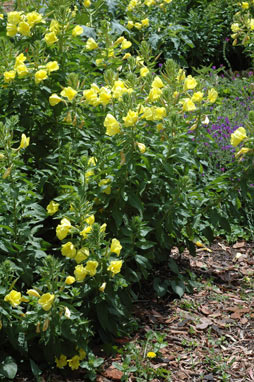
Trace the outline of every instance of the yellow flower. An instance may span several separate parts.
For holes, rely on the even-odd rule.
[[[121,251],[122,247],[120,243],[120,241],[115,238],[113,239],[112,240],[111,246],[110,248],[110,252],[112,253],[116,253],[117,255],[118,256],[119,256]]]
[[[124,123],[125,126],[128,127],[132,126],[136,124],[138,120],[138,112],[132,111],[134,110],[129,110],[126,116],[127,117],[123,117]]]
[[[129,59],[131,56],[131,54],[129,53],[127,53],[121,58],[125,59]]]
[[[182,99],[184,100],[180,102],[183,104],[182,110],[187,112],[196,110],[196,107],[192,100],[189,98],[184,98],[186,99]]]
[[[218,95],[217,91],[213,88],[208,91],[208,95],[207,98],[209,102],[214,103],[216,100],[218,96]]]
[[[146,148],[145,144],[138,142],[137,143],[138,148],[141,153],[145,153],[146,149]]]
[[[26,136],[27,135],[23,134],[22,133],[21,140],[19,148],[23,148],[21,149],[28,147],[30,142],[30,137],[26,137]]]
[[[77,93],[77,91],[70,87],[67,87],[63,89],[60,94],[62,96],[68,98],[69,102],[70,100],[71,102],[76,95]]]
[[[31,28],[32,27],[36,24],[40,23],[42,20],[42,15],[35,11],[32,12],[29,13],[28,12],[26,16],[28,24],[29,24]]]
[[[201,102],[203,98],[203,93],[200,91],[196,92],[192,95],[192,96],[191,100],[195,103],[196,102]]]
[[[75,278],[77,282],[83,282],[87,274],[87,272],[85,268],[84,269],[83,265],[77,265],[75,268],[74,272]]]
[[[156,76],[153,81],[152,84],[152,88],[163,88],[164,86],[163,82],[162,81],[159,76]]]
[[[132,44],[132,43],[124,38],[124,39],[121,44],[121,49],[124,50],[129,48]]]
[[[3,20],[4,18],[4,16],[1,12],[0,14],[0,20]]]
[[[38,84],[42,81],[43,81],[48,78],[47,71],[43,69],[39,70],[35,73],[35,83]]]
[[[108,195],[111,193],[111,187],[110,185],[106,186],[110,181],[110,179],[103,179],[99,182],[99,186],[103,188],[103,192]]]
[[[54,19],[52,19],[50,25],[49,29],[51,33],[52,32],[53,32],[57,34],[59,32],[60,28],[58,21]]]
[[[89,170],[85,172],[85,177],[88,181],[90,177],[94,175],[94,171],[93,170]]]
[[[86,351],[81,348],[79,350],[79,356],[80,360],[81,360],[85,359],[87,355]]]
[[[98,44],[96,42],[93,38],[88,38],[87,43],[86,41],[86,46],[85,46],[87,50],[93,50],[97,48],[98,48]]]
[[[9,23],[8,22],[6,28],[7,32],[6,35],[10,37],[14,37],[17,33],[17,26],[13,24]]]
[[[15,11],[11,12],[9,12],[8,15],[8,19],[7,17],[8,23],[16,25],[17,24],[21,21],[21,12]]]
[[[185,71],[183,69],[179,69],[178,73],[176,78],[178,82],[183,81],[184,81],[186,77],[185,75]]]
[[[86,100],[89,104],[93,106],[97,106],[99,104],[99,100],[97,96],[97,92],[93,89],[91,88],[83,91],[83,95],[86,99]]]
[[[147,355],[148,358],[155,358],[156,357],[156,353],[152,352],[148,352]]]
[[[22,53],[18,55],[15,60],[15,64],[14,68],[16,69],[16,67],[22,64],[23,64],[26,59],[26,58],[23,53]]]
[[[106,287],[106,282],[105,282],[99,287],[99,291],[101,292],[104,292]]]
[[[134,25],[135,28],[139,30],[143,29],[142,28],[142,24],[138,22],[135,22]]]
[[[162,120],[166,115],[166,111],[165,107],[153,107],[152,110],[152,119],[157,121],[158,120]]]
[[[149,20],[150,19],[146,18],[142,20],[141,21],[142,26],[147,27],[149,26]]]
[[[88,235],[92,230],[92,226],[88,226],[84,228],[80,233],[80,235],[82,235],[85,240],[88,236]]]
[[[114,116],[109,113],[108,113],[104,121],[104,125],[106,128],[106,134],[110,136],[113,136],[119,133],[120,133],[120,125],[118,121],[116,120]]]
[[[231,29],[233,33],[238,33],[236,32],[240,31],[240,28],[238,23],[234,23],[231,25]]]
[[[232,146],[237,146],[243,140],[246,138],[247,138],[246,131],[243,127],[239,127],[235,132],[231,134],[231,140],[230,142]]]
[[[56,236],[57,236],[59,240],[63,240],[68,234],[71,228],[71,224],[69,220],[65,218],[64,217],[61,221],[61,225],[60,223],[56,228]]]
[[[19,33],[25,36],[30,36],[30,26],[27,22],[23,21],[21,21],[18,26],[18,29],[17,29]]]
[[[51,72],[59,70],[59,66],[57,61],[50,61],[46,64],[46,68],[49,73],[51,73]]]
[[[11,307],[15,307],[18,306],[21,302],[22,296],[21,298],[21,293],[14,290],[11,291],[11,292],[4,297],[4,301],[7,302],[8,302],[13,306]]]
[[[155,100],[159,99],[162,94],[162,90],[159,88],[155,87],[151,89],[148,96],[148,100],[153,101],[157,101]]]
[[[250,151],[252,150],[250,148],[242,147],[235,155],[236,158],[241,156],[244,155]]]
[[[72,31],[72,36],[75,37],[81,35],[83,32],[83,28],[79,25],[77,25],[77,27],[76,25]]]
[[[85,247],[82,247],[82,248],[78,250],[76,255],[74,259],[75,259],[76,263],[79,264],[85,260],[89,257],[89,249]]]
[[[134,22],[130,20],[129,20],[127,24],[127,28],[130,29],[132,29],[134,26]]]
[[[106,230],[107,224],[105,223],[103,224],[102,224],[100,228],[100,232],[104,233]]]
[[[62,101],[63,101],[58,95],[54,93],[55,94],[52,94],[49,98],[49,102],[51,106],[55,106],[56,105]]]
[[[111,261],[109,266],[108,266],[107,270],[112,272],[113,276],[121,271],[122,263],[124,262],[121,260],[117,260],[119,261]]]
[[[76,254],[76,249],[72,242],[68,242],[64,244],[63,244],[61,248],[61,252],[63,256],[70,258],[74,258]]]
[[[76,277],[71,276],[67,276],[65,280],[65,284],[70,285],[71,285],[76,281],[75,278]]]
[[[22,78],[26,76],[29,72],[29,71],[26,65],[25,64],[21,64],[17,66],[16,69],[17,72],[19,77]]]
[[[89,216],[89,217],[85,219],[85,222],[90,225],[94,224],[95,220],[95,219],[94,215],[93,215]]]
[[[61,354],[59,358],[55,357],[56,366],[59,368],[62,368],[67,365],[67,357],[65,355]]]
[[[241,5],[242,9],[248,9],[249,7],[249,3],[247,2],[242,2]]]
[[[55,298],[54,294],[46,293],[47,294],[43,294],[38,301],[38,302],[41,306],[43,310],[48,311],[51,309],[53,302]]]
[[[193,89],[197,86],[197,81],[190,75],[188,75],[184,82],[184,91],[188,90]]]
[[[147,76],[148,72],[149,74],[149,69],[146,67],[144,67],[140,69],[140,76],[143,77]]]
[[[97,161],[95,157],[90,157],[88,161],[88,165],[91,166],[96,166],[96,161]]]
[[[94,276],[96,274],[96,270],[99,264],[97,261],[93,261],[89,260],[86,264],[85,269],[88,275],[89,274],[90,276]]]
[[[90,7],[91,3],[91,1],[89,0],[84,0],[83,4],[86,8]]]
[[[8,83],[12,81],[15,77],[16,76],[16,72],[13,70],[5,72],[4,73],[4,82]]]
[[[79,368],[80,362],[80,357],[77,355],[74,356],[70,359],[68,361],[69,367],[73,370],[75,370]]]
[[[34,289],[30,289],[28,290],[27,290],[26,294],[30,296],[36,297],[39,298],[40,296],[40,294]]]
[[[51,46],[58,41],[58,39],[55,32],[53,31],[54,32],[50,32],[46,34],[44,38],[46,42],[47,45],[50,46]]]
[[[111,93],[109,89],[107,87],[103,87],[100,89],[99,96],[99,102],[104,106],[105,106],[110,102],[112,97],[111,98]]]
[[[53,215],[58,211],[59,207],[59,203],[57,203],[52,200],[48,205],[46,208],[49,215]]]

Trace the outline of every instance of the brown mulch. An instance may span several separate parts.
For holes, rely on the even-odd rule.
[[[181,262],[193,272],[201,276],[200,285],[195,289],[193,294],[186,294],[181,298],[173,301],[169,298],[143,300],[136,304],[135,314],[140,320],[141,329],[133,341],[138,343],[144,332],[157,331],[166,335],[165,340],[169,345],[161,350],[162,358],[152,363],[154,368],[162,367],[171,371],[171,382],[198,382],[215,381],[248,382],[254,381],[254,249],[254,243],[239,242],[231,247],[222,242],[218,241],[208,249],[200,248],[196,257],[192,258],[186,250],[180,257],[177,248],[173,248],[171,256]],[[106,360],[104,373],[98,378],[98,382],[112,382],[120,379],[110,378],[107,373],[110,362]],[[136,381],[135,377],[130,375],[129,382]],[[164,381],[164,379],[157,379],[152,382]]]

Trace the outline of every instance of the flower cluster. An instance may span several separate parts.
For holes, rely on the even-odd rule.
[[[44,22],[42,16],[42,15],[35,11],[26,14],[22,12],[14,11],[8,13],[7,26],[6,28],[7,32],[7,36],[12,37],[16,36],[18,34],[29,37],[31,34],[31,29],[36,25],[40,23]]]

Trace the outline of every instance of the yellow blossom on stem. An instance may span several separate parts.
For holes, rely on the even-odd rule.
[[[43,69],[39,70],[35,73],[35,83],[38,84],[42,81],[43,81],[48,78],[47,71]]]
[[[82,34],[83,32],[83,28],[79,25],[77,25],[77,27],[76,25],[72,31],[72,36],[75,37],[76,37]]]
[[[87,275],[87,270],[82,266],[84,265],[77,265],[74,270],[74,272],[75,278],[77,282],[83,282],[85,278]]]
[[[30,36],[31,32],[30,31],[30,26],[27,22],[23,21],[22,20],[19,24],[17,29],[19,33],[25,36]]]
[[[52,216],[53,215],[58,211],[59,207],[59,203],[56,203],[56,202],[52,200],[48,205],[46,208],[48,213],[48,214]]]
[[[21,64],[19,65],[15,68],[18,74],[18,77],[21,78],[25,77],[29,72],[29,71],[26,65],[25,64]]]
[[[61,354],[59,358],[55,357],[56,366],[59,368],[62,368],[67,365],[67,357],[65,355]]]
[[[207,98],[210,103],[214,103],[216,100],[218,96],[218,95],[217,91],[213,88],[209,90],[208,93],[208,94]]]
[[[12,81],[13,81],[14,77],[15,79],[16,73],[14,70],[9,70],[11,71],[4,72],[4,82],[8,83]]]
[[[42,15],[35,11],[33,11],[31,12],[26,14],[27,23],[28,23],[30,27],[32,27],[36,24],[40,23],[42,20]]]
[[[70,258],[74,258],[76,254],[76,249],[72,242],[68,242],[64,244],[63,244],[61,248],[61,252],[63,256]]]
[[[54,93],[55,94],[52,94],[49,98],[49,102],[51,106],[55,106],[56,105],[62,101],[63,101],[58,95]]]
[[[6,35],[10,37],[14,37],[17,33],[18,32],[17,27],[15,24],[7,23],[6,29],[7,31]]]
[[[22,133],[21,140],[19,148],[23,149],[28,147],[30,142],[30,137],[26,137],[26,136],[27,135],[23,134]]]
[[[69,365],[69,367],[73,370],[77,370],[79,368],[80,362],[80,357],[77,355],[73,356],[72,358],[67,361]]]
[[[63,240],[68,234],[71,228],[71,224],[69,220],[65,218],[64,217],[61,221],[61,222],[56,228],[56,236],[57,236],[59,240]]]
[[[123,261],[121,260],[114,260],[116,261],[111,261],[107,269],[107,270],[112,272],[113,276],[121,271],[121,269]]]
[[[89,0],[84,0],[83,4],[85,8],[86,7],[87,8],[91,6],[91,1]]]
[[[40,296],[40,294],[34,289],[28,289],[26,293],[27,293],[27,295],[39,298]]]
[[[156,357],[156,353],[152,352],[148,352],[147,354],[147,358],[155,358]]]
[[[236,146],[242,142],[245,138],[247,138],[246,132],[245,128],[241,127],[238,128],[238,129],[234,131],[235,132],[231,134],[231,140],[230,142],[232,146]]]
[[[67,276],[65,280],[65,284],[70,285],[71,285],[76,281],[75,278],[76,277],[71,276]]]
[[[77,264],[79,264],[85,260],[89,257],[89,249],[85,247],[82,247],[82,248],[78,250],[76,255],[74,259],[75,260]]]
[[[184,87],[183,85],[184,91],[194,89],[197,85],[197,81],[190,75],[188,75],[184,82]]]
[[[47,45],[50,46],[51,46],[58,41],[58,39],[55,32],[53,31],[54,32],[50,32],[46,34],[44,38],[46,42]]]
[[[111,246],[110,248],[110,252],[112,253],[116,253],[117,255],[118,256],[119,256],[121,251],[122,247],[120,243],[120,241],[115,238],[113,239],[112,240]]]
[[[97,261],[88,260],[86,264],[85,269],[88,275],[89,274],[91,276],[95,276],[97,268],[99,264]]]
[[[149,74],[149,70],[146,66],[140,69],[140,76],[143,77],[147,76],[148,72]]]
[[[51,309],[53,303],[55,298],[54,294],[46,293],[47,294],[43,294],[38,301],[38,302],[41,306],[43,310],[48,311]]]
[[[11,307],[15,307],[17,306],[21,303],[22,299],[21,293],[14,290],[10,290],[12,291],[4,297],[4,301],[7,302],[8,302],[13,306]]]
[[[93,50],[98,48],[98,44],[96,42],[93,38],[88,38],[88,39],[85,46],[87,50]]]
[[[59,66],[57,61],[50,61],[46,64],[46,68],[49,73],[51,73],[51,72],[59,70]]]
[[[77,91],[72,88],[70,86],[65,88],[61,91],[60,95],[64,97],[68,98],[69,101],[72,101],[75,96],[76,96],[77,92]]]
[[[114,116],[109,113],[108,113],[104,121],[104,125],[106,128],[106,134],[110,136],[113,136],[119,133],[120,133],[120,125],[118,121],[116,120]]]
[[[139,142],[135,143],[137,144],[138,148],[141,153],[145,153],[146,149],[146,148],[145,144]]]
[[[244,155],[250,151],[252,150],[250,148],[242,147],[235,155],[236,159],[238,157],[240,157]]]
[[[138,120],[138,112],[132,111],[134,110],[129,110],[126,116],[127,117],[123,117],[124,123],[125,126],[128,127],[132,126],[136,124]]]

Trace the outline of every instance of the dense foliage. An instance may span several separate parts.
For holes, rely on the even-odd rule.
[[[159,1],[149,0],[126,3],[91,1],[50,0],[46,1],[18,1],[16,10],[0,16],[0,164],[1,168],[0,235],[0,323],[1,359],[0,376],[14,378],[16,371],[15,359],[29,360],[34,374],[39,373],[38,365],[43,361],[61,368],[69,366],[73,371],[80,366],[88,370],[92,379],[100,361],[93,356],[90,343],[97,333],[104,342],[125,333],[135,325],[129,317],[131,300],[135,298],[138,288],[158,264],[166,263],[173,276],[163,281],[155,276],[152,286],[160,297],[170,289],[180,296],[189,285],[177,265],[169,256],[171,248],[176,245],[182,250],[186,247],[194,254],[197,240],[210,241],[219,234],[248,237],[253,227],[253,218],[250,211],[253,207],[251,162],[252,140],[247,138],[246,128],[251,129],[252,114],[242,123],[226,120],[224,126],[219,123],[226,117],[223,98],[226,90],[243,101],[252,96],[250,88],[251,78],[239,79],[239,87],[233,92],[229,82],[221,77],[222,69],[201,68],[196,76],[189,74],[178,64],[186,62],[184,55],[195,46],[204,49],[199,43],[202,34],[206,35],[208,52],[203,58],[208,61],[219,43],[222,30],[214,32],[214,42],[203,32],[194,38],[194,11],[203,12],[200,2],[188,13],[189,2]],[[210,23],[216,26],[224,11],[223,2],[215,1],[209,4]],[[182,8],[190,17],[166,33],[169,14],[180,16]],[[235,148],[246,139],[249,145],[235,152]],[[221,6],[221,15],[211,8]],[[157,35],[159,23],[163,37]],[[170,40],[169,54],[164,50]],[[223,20],[229,20],[231,9]],[[197,62],[191,57],[190,65]]]

